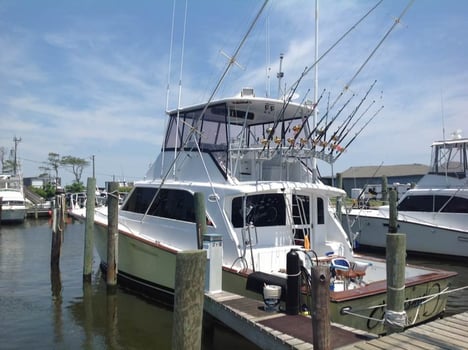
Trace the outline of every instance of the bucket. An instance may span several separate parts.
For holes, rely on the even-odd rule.
[[[269,312],[277,311],[281,296],[281,286],[275,285],[264,285],[263,290],[263,295],[265,306],[265,310]]]

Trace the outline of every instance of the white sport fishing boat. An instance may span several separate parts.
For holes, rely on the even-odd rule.
[[[1,216],[1,222],[23,222],[26,216],[26,208],[21,177],[9,174],[0,174],[0,198],[2,199]]]
[[[398,231],[406,234],[407,240],[407,251],[461,257],[468,257],[468,140],[455,133],[452,140],[437,141],[432,144],[432,155],[430,170],[418,183],[415,188],[407,191],[401,198],[397,206],[398,214]],[[352,209],[348,214],[350,225],[350,230],[355,236],[358,245],[377,247],[385,247],[388,228],[389,208],[387,204],[376,209]]]
[[[212,99],[229,68],[235,61],[244,37],[207,103],[168,111],[169,118],[161,152],[150,169],[144,181],[137,182],[119,209],[118,220],[118,279],[171,298],[174,292],[176,258],[177,252],[204,248],[198,233],[195,215],[195,198],[203,197],[205,201],[207,237],[219,237],[222,247],[222,289],[262,300],[263,285],[278,285],[282,287],[281,299],[287,294],[286,281],[299,274],[287,275],[287,257],[294,256],[302,261],[303,287],[300,292],[304,303],[311,299],[307,284],[312,264],[323,264],[331,270],[330,312],[332,321],[379,334],[385,332],[386,304],[386,261],[354,255],[351,243],[331,205],[331,200],[346,196],[343,190],[325,185],[318,179],[315,162],[317,157],[332,164],[354,140],[360,131],[348,137],[360,117],[350,122],[365,98],[331,135],[327,133],[350,100],[329,121],[325,112],[318,122],[309,123],[309,117],[316,114],[320,98],[314,98],[315,103],[297,103],[290,101],[300,81],[312,67],[307,69],[285,97],[276,99],[256,97],[253,89],[246,88],[237,96],[216,100]],[[449,280],[455,273],[408,265],[405,274],[405,288],[407,321],[402,326],[417,324],[439,316],[445,309]],[[106,270],[108,226],[107,208],[96,209],[95,222],[95,240],[102,267]]]
[[[173,295],[176,256],[179,251],[201,249],[195,222],[194,193],[204,193],[206,211],[207,233],[220,235],[222,239],[222,289],[260,298],[264,284],[286,285],[286,255],[293,250],[298,254],[307,270],[313,264],[328,264],[332,270],[330,307],[332,321],[376,333],[386,332],[383,325],[386,300],[386,266],[384,261],[354,255],[350,241],[330,205],[331,199],[346,195],[343,190],[325,185],[317,179],[311,166],[313,158],[320,155],[315,147],[324,134],[307,128],[307,121],[314,109],[313,105],[294,103],[286,100],[255,97],[252,89],[244,89],[240,95],[169,112],[169,120],[162,151],[150,169],[144,181],[137,182],[120,208],[118,218],[118,276],[120,280],[167,296]],[[406,289],[408,324],[416,324],[438,316],[445,308],[446,294],[441,293],[448,288],[449,280],[454,273],[418,267],[408,266],[406,270]],[[102,267],[106,269],[108,224],[107,208],[96,209],[95,222],[95,240]]]

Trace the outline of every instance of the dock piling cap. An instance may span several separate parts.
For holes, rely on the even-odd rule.
[[[222,235],[220,234],[204,234],[203,237],[203,241],[206,242],[222,241]]]

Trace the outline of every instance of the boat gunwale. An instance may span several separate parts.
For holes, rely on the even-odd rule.
[[[373,296],[387,293],[387,280],[379,280],[381,281],[372,282],[363,287],[337,292],[330,291],[330,301],[339,303],[369,296]],[[451,278],[459,274],[452,271],[447,271],[410,265],[406,265],[407,267],[414,268],[421,270],[427,270],[427,273],[419,276],[410,277],[405,279],[405,286],[406,288]],[[119,234],[122,234],[130,238],[135,239],[143,243],[166,251],[175,255],[180,251],[159,242],[153,242],[135,234],[118,229]],[[222,265],[222,269],[226,272],[238,275],[245,278],[249,275],[248,271],[242,270],[236,270]],[[384,262],[384,260],[370,257],[366,257],[359,255],[355,255],[356,258],[361,259]],[[108,226],[102,223],[96,222],[94,223],[106,228]]]

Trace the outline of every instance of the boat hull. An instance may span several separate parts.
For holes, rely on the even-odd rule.
[[[24,207],[14,207],[4,206],[2,207],[1,216],[1,222],[4,223],[8,223],[23,222],[26,216],[26,208]]]
[[[404,220],[400,217],[398,221],[398,232],[406,233],[406,243],[407,251],[413,252],[460,257],[468,257],[468,232],[460,230],[425,224]],[[364,210],[355,215],[352,214],[348,215],[349,221],[355,223],[350,228],[352,232],[359,232],[356,239],[357,247],[361,246],[378,247],[382,248],[386,247],[386,235],[388,232],[388,218],[379,214],[378,210]],[[342,226],[347,227],[346,223]]]
[[[120,231],[118,239],[118,261],[117,265],[119,281],[128,282],[136,289],[142,289],[145,294],[153,294],[163,301],[173,302],[175,270],[177,251],[161,245],[156,242],[151,242],[127,232]],[[386,281],[379,281],[362,288],[340,292],[330,292],[330,314],[332,322],[338,323],[377,334],[385,333],[385,326],[382,321],[386,302]],[[447,288],[450,278],[455,274],[442,272],[429,278],[409,278],[406,282],[406,300],[439,292]],[[407,313],[411,324],[417,324],[439,316],[444,311],[446,303],[446,295],[440,295],[428,301],[422,300],[407,303]],[[224,267],[222,274],[222,288],[226,291],[261,300],[261,295],[246,289],[248,274],[240,272]],[[95,235],[96,247],[101,259],[101,265],[105,267],[107,256],[107,226],[100,224],[95,224]],[[346,312],[346,310],[361,315],[360,318]],[[305,302],[307,296],[304,292],[303,297]]]

